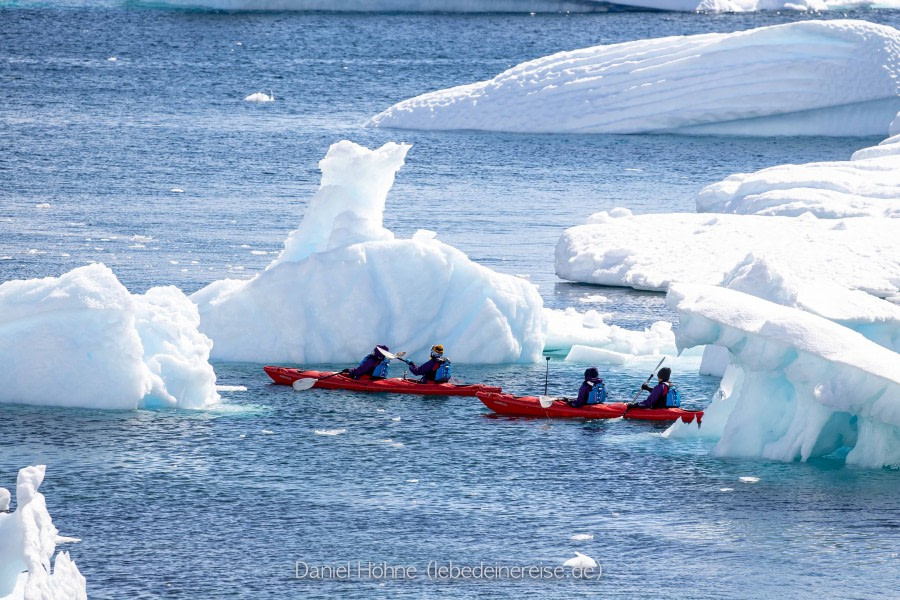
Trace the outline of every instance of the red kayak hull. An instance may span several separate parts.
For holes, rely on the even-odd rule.
[[[547,418],[568,418],[591,419],[620,418],[653,421],[675,421],[680,419],[688,424],[696,420],[699,426],[703,415],[703,411],[689,411],[678,408],[654,409],[629,408],[623,403],[614,403],[586,406],[575,409],[562,400],[555,400],[549,408],[542,407],[537,397],[519,397],[508,394],[478,392],[477,396],[483,404],[498,414],[509,416],[517,416]]]
[[[392,378],[375,380],[367,378],[356,380],[343,375],[335,375],[316,382],[313,387],[323,389],[337,389],[361,392],[374,392],[425,395],[456,396],[475,396],[478,392],[495,393],[501,392],[501,388],[482,384],[460,385],[449,383],[419,383],[415,380],[411,379]],[[268,374],[275,384],[284,385],[292,385],[294,381],[307,378],[320,379],[334,373],[274,366],[265,366],[264,371]]]

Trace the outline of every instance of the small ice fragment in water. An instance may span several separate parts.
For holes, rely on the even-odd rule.
[[[576,541],[587,541],[595,539],[593,534],[576,534],[570,537],[570,539]]]
[[[341,434],[346,433],[347,430],[343,428],[334,429],[322,430],[318,429],[314,430],[315,435],[334,436]]]
[[[35,206],[35,208],[40,209],[46,209],[50,208],[51,205],[48,203],[40,203]]]
[[[719,492],[730,492],[734,491],[734,488],[724,487],[725,488],[720,488]]]
[[[263,434],[268,435],[272,435],[275,433],[272,431],[267,429],[263,429],[262,432]]]
[[[604,303],[609,302],[609,299],[605,296],[597,294],[593,294],[580,298],[579,297],[579,302],[586,303]]]
[[[262,92],[258,92],[251,94],[244,98],[245,101],[252,102],[265,103],[274,101],[274,94],[271,96]]]
[[[564,562],[562,566],[580,569],[597,568],[597,562],[592,558],[576,551],[576,556]]]
[[[247,391],[247,387],[239,385],[216,385],[216,391],[221,392],[230,392]]]
[[[269,254],[265,251],[257,250],[252,250],[251,253],[253,255],[264,255]]]
[[[170,189],[170,192],[175,193],[184,193],[184,191],[182,188],[174,187]]]
[[[417,479],[409,479],[405,481],[408,483],[417,483],[420,481]]]
[[[386,411],[383,409],[377,409],[377,412],[379,413],[383,413]]]
[[[113,56],[114,57],[108,57],[106,61],[115,62],[117,61],[117,57]]]
[[[630,172],[641,172],[644,170],[640,168],[626,168],[625,171]]]
[[[401,417],[395,417],[390,420],[397,422],[401,421]]]
[[[77,538],[57,535],[55,541],[56,544],[73,543],[78,543],[82,541],[81,539]]]
[[[747,476],[738,477],[740,481],[746,483],[755,483],[759,481],[759,477]]]
[[[619,517],[620,515],[621,514],[617,512],[613,512],[612,511],[611,516],[615,517]]]

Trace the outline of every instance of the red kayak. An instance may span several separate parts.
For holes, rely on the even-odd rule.
[[[654,421],[674,421],[680,419],[688,424],[696,420],[699,426],[703,415],[703,411],[689,411],[678,408],[655,409],[629,408],[623,403],[614,403],[591,405],[575,408],[566,403],[563,399],[555,399],[549,407],[543,407],[537,397],[519,397],[508,394],[480,392],[476,394],[483,404],[498,414],[510,416],[519,416],[549,418],[570,418],[593,419],[619,418]]]
[[[367,377],[358,380],[342,375],[333,373],[274,366],[265,366],[264,370],[277,385],[292,385],[294,381],[308,378],[319,379],[312,387],[323,389],[338,389],[363,392],[381,392],[426,395],[455,396],[475,396],[478,392],[493,393],[500,393],[502,388],[481,384],[461,385],[449,383],[419,383],[414,379],[391,378],[383,379],[371,379]],[[326,379],[320,379],[327,376],[331,376]]]

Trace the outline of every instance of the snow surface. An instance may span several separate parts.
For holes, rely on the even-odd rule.
[[[852,448],[846,456],[847,463],[867,467],[900,466],[900,355],[841,325],[797,308],[783,306],[735,290],[714,286],[678,283],[670,286],[666,303],[679,314],[680,324],[676,334],[680,348],[712,343],[729,349],[734,366],[729,368],[722,389],[704,418],[704,435],[722,433],[712,453],[719,456],[759,457],[787,461],[828,455],[843,448]],[[675,425],[668,435],[685,435],[684,429]]]
[[[397,12],[601,12],[620,9],[645,9],[690,12],[742,12],[766,10],[823,10],[862,6],[893,7],[900,5],[896,0],[850,0],[846,1],[808,0],[488,0],[246,0],[139,0],[148,4],[221,10],[260,11],[296,10],[301,11]]]
[[[141,407],[201,408],[220,399],[215,390],[215,374],[208,362],[210,341],[198,331],[199,315],[196,308],[181,291],[174,287],[154,287],[143,295],[131,295],[109,269],[100,263],[74,269],[58,278],[8,281],[0,287],[0,403],[97,408],[130,409]]]
[[[370,120],[372,126],[437,130],[481,130],[540,133],[669,133],[767,136],[820,135],[836,136],[885,135],[888,124],[900,108],[900,30],[859,20],[800,21],[733,33],[716,33],[648,39],[562,52],[518,65],[487,81],[427,93],[394,105]]]
[[[630,211],[621,208],[592,215],[587,224],[567,229],[556,245],[556,273],[560,278],[572,281],[664,291],[672,281],[717,284],[753,250],[763,250],[803,281],[827,277],[840,287],[862,290],[879,297],[896,296],[900,288],[900,220],[866,217],[822,221],[810,215],[798,217],[771,217],[747,215],[671,214],[632,215]]]
[[[280,255],[264,272],[247,281],[224,280],[212,283],[191,296],[200,308],[201,330],[214,341],[213,358],[236,361],[314,363],[358,361],[379,343],[417,355],[426,355],[432,344],[442,343],[453,362],[485,363],[530,362],[539,361],[544,342],[542,300],[532,284],[520,278],[495,272],[469,260],[464,253],[436,239],[434,232],[420,231],[410,239],[396,239],[382,224],[385,200],[398,170],[410,146],[391,143],[373,151],[348,141],[334,143],[321,163],[322,181],[298,229],[290,234]]]
[[[706,212],[794,216],[809,212],[820,218],[841,218],[857,216],[874,216],[900,218],[900,135],[896,135],[872,147],[856,151],[849,161],[820,162],[797,165],[780,165],[749,174],[734,174],[722,181],[702,189],[697,198],[697,212]]]
[[[58,532],[47,510],[45,499],[38,489],[44,479],[45,465],[22,468],[18,473],[16,490],[17,510],[9,514],[0,514],[0,595],[0,600],[17,600],[23,598],[31,600],[81,600],[87,598],[85,580],[66,551],[56,555],[54,567],[51,571],[51,559],[56,548]]]

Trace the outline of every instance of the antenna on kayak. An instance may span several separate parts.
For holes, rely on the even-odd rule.
[[[545,386],[544,395],[546,396],[548,392],[548,386],[549,368],[550,356],[546,356],[545,358],[546,362],[545,381]]]

